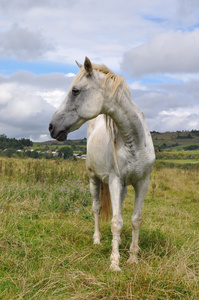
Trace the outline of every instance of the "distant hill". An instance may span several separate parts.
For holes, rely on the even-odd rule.
[[[165,149],[172,148],[175,150],[192,150],[199,149],[199,131],[195,130],[191,130],[193,131],[187,131],[167,132],[163,133],[155,132],[156,131],[151,132],[155,148],[160,150]]]
[[[78,139],[70,140],[66,140],[62,142],[61,142],[54,140],[47,141],[43,142],[34,142],[33,144],[36,146],[49,145],[47,146],[52,145],[59,145],[57,146],[64,145],[69,145],[67,146],[74,145],[86,145],[87,141],[87,139],[85,138],[83,139]]]
[[[193,130],[191,131],[187,131],[167,132],[163,133],[157,132],[155,131],[151,132],[152,137],[156,151],[160,151],[169,149],[178,150],[194,150],[199,149],[199,130]],[[35,142],[34,145],[69,145],[67,146],[76,145],[86,145],[87,140],[85,137],[84,139],[68,140],[61,142],[54,140],[43,142]]]

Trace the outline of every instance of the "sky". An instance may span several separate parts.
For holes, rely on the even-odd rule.
[[[74,60],[83,63],[86,55],[92,62],[106,65],[116,73],[124,76],[131,89],[132,100],[138,105],[145,115],[150,130],[160,132],[182,130],[199,130],[199,0],[193,0],[103,0],[0,0],[0,134],[4,134],[11,138],[29,138],[34,141],[45,141],[50,139],[48,125],[52,115],[56,109],[63,100],[72,81],[79,70]],[[86,137],[86,124],[79,130],[69,134],[68,139],[82,138]]]

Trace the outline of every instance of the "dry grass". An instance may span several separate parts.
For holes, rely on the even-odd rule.
[[[139,264],[130,266],[126,264],[131,238],[130,218],[133,211],[133,188],[129,189],[123,208],[124,225],[122,235],[122,242],[120,247],[122,272],[114,273],[109,270],[109,259],[111,251],[111,235],[110,224],[105,222],[101,224],[102,244],[98,246],[92,244],[93,226],[93,219],[91,207],[91,199],[87,188],[88,183],[83,161],[69,162],[61,161],[57,162],[10,159],[0,161],[0,216],[1,220],[0,233],[0,299],[120,299],[190,299],[197,300],[199,287],[199,215],[198,211],[199,195],[199,179],[198,172],[194,170],[167,169],[153,170],[149,190],[146,197],[143,212],[143,222],[140,235],[140,253]]]

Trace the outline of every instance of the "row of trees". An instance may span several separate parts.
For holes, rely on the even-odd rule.
[[[199,146],[197,145],[188,145],[190,146],[185,146],[183,149],[186,151],[194,150],[198,150],[199,148]]]
[[[2,134],[4,135],[0,135],[0,156],[9,157],[24,157],[39,158],[43,158],[50,159],[60,157],[64,159],[70,159],[74,158],[72,148],[67,146],[64,146],[58,150],[58,156],[55,157],[51,151],[44,151],[44,152],[37,150],[32,150],[26,149],[24,152],[24,148],[32,147],[33,146],[33,142],[29,139],[27,139],[23,138],[18,140],[14,138],[8,138],[6,135]]]
[[[33,142],[29,139],[27,139],[23,138],[18,140],[14,138],[7,138],[7,136],[3,134],[1,135],[0,136],[0,149],[4,150],[8,148],[17,149],[24,149],[24,147],[28,147],[33,146]]]
[[[61,148],[58,151],[58,156],[53,156],[53,153],[51,152],[42,152],[34,150],[34,151],[27,150],[25,151],[16,151],[16,149],[12,148],[8,148],[4,150],[0,150],[0,156],[7,157],[15,157],[24,158],[26,157],[40,159],[40,158],[51,159],[61,158],[66,159],[75,159],[75,157],[73,155],[73,150],[69,147],[66,146]]]

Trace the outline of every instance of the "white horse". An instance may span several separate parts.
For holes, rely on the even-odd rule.
[[[99,216],[102,204],[100,202],[100,185],[104,184],[104,187],[109,186],[112,208],[112,212],[111,229],[113,237],[112,244],[111,263],[110,268],[119,272],[119,250],[120,236],[123,224],[122,215],[122,204],[126,195],[128,185],[133,185],[135,192],[135,202],[133,214],[131,218],[132,230],[132,242],[130,248],[130,257],[128,261],[130,263],[139,262],[137,256],[139,248],[138,243],[141,220],[143,201],[148,188],[149,179],[155,159],[154,149],[152,139],[143,114],[137,106],[131,99],[130,90],[122,77],[115,74],[102,64],[102,66],[91,64],[90,60],[86,57],[83,66],[77,63],[80,68],[80,72],[76,76],[66,97],[54,114],[51,120],[49,127],[51,137],[61,141],[66,139],[68,133],[78,129],[83,124],[90,119],[87,135],[87,159],[86,164],[87,170],[90,180],[90,188],[93,199],[93,209],[95,220],[94,244],[99,244],[101,236],[99,229]]]

